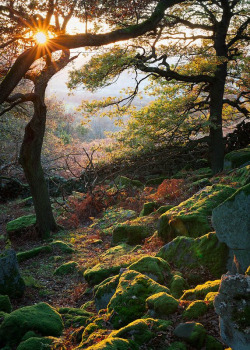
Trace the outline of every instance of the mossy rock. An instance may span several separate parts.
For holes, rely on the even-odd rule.
[[[10,314],[5,317],[3,322],[0,327],[0,344],[17,345],[25,334],[29,331],[32,330],[44,336],[54,336],[56,337],[62,335],[63,325],[62,320],[60,316],[56,311],[56,310],[49,305],[45,303],[39,303],[32,306],[28,306],[18,309],[14,311]]]
[[[220,185],[214,185],[212,186],[208,186],[190,198],[169,210],[160,217],[158,229],[158,234],[160,238],[167,242],[177,236],[182,236],[199,237],[211,231],[211,227],[209,217],[212,213],[212,210],[235,193],[235,189],[228,186]]]
[[[17,348],[17,350],[47,350],[51,349],[51,346],[54,340],[53,338],[46,337],[40,338],[42,337],[33,337],[21,342]]]
[[[66,254],[70,254],[74,253],[75,250],[68,244],[62,241],[53,241],[55,242],[51,242],[50,245],[52,248],[59,249],[62,253]]]
[[[112,276],[108,278],[102,282],[94,288],[95,300],[95,304],[98,311],[101,309],[106,309],[109,302],[113,295],[114,295],[119,282],[120,275],[117,275],[113,277]]]
[[[185,291],[181,298],[183,300],[189,300],[204,299],[206,295],[210,292],[218,292],[221,280],[217,280],[213,281],[207,281],[206,283],[199,285],[198,284],[195,288],[191,289]]]
[[[250,265],[245,272],[245,276],[246,275],[250,276]]]
[[[117,287],[116,291],[114,295],[111,299],[108,305],[108,312],[110,315],[110,321],[113,325],[115,329],[119,328],[126,325],[131,322],[141,317],[146,311],[146,299],[153,294],[161,292],[165,292],[169,294],[169,289],[159,284],[145,275],[139,273],[135,271],[131,270],[132,271],[125,271],[120,277],[119,283]]]
[[[180,298],[183,293],[184,290],[188,288],[188,285],[185,279],[179,274],[175,274],[172,278],[170,282],[170,289],[171,295],[172,295],[176,298]]]
[[[45,246],[37,247],[27,251],[17,253],[17,258],[18,262],[22,262],[37,256],[41,254],[48,254],[52,252],[52,250],[51,246],[47,245]]]
[[[29,228],[34,226],[36,223],[36,215],[32,214],[31,215],[23,216],[11,221],[7,223],[6,228],[7,233],[18,233]]]
[[[126,243],[130,245],[136,245],[141,243],[145,240],[144,239],[151,235],[153,232],[145,225],[146,226],[136,225],[132,225],[122,224],[117,226],[116,226],[113,231],[112,238],[112,244],[115,245],[123,243]]]
[[[190,320],[195,319],[199,317],[204,315],[207,311],[208,310],[208,306],[205,301],[201,300],[197,300],[193,302],[192,302],[185,310],[183,313],[183,318]]]
[[[10,313],[12,310],[12,308],[10,300],[8,296],[6,295],[0,295],[0,311],[7,313]]]
[[[146,186],[149,186],[160,185],[164,180],[170,178],[167,176],[159,176],[161,177],[152,178],[146,181]]]
[[[158,332],[164,332],[172,325],[171,321],[160,320],[151,318],[147,318],[143,319],[138,319],[134,321],[126,326],[116,331],[111,332],[110,337],[116,338],[116,337],[124,339],[132,340],[134,342],[139,345],[147,344],[152,338],[156,337]]]
[[[227,170],[233,169],[245,164],[246,163],[250,162],[250,146],[247,147],[243,149],[233,151],[227,154],[226,155],[224,159],[224,169]]]
[[[172,343],[168,348],[167,346],[166,350],[186,350],[187,348],[185,343],[181,342],[176,342]]]
[[[93,286],[99,284],[107,278],[118,274],[121,268],[126,266],[129,264],[124,263],[119,265],[113,266],[111,266],[107,263],[100,263],[92,267],[87,269],[84,273],[84,277],[88,283],[89,285]]]
[[[39,289],[43,288],[43,285],[37,280],[32,276],[30,275],[25,275],[24,274],[23,279],[26,287],[36,288]]]
[[[179,304],[177,300],[172,296],[168,294],[165,292],[161,292],[152,295],[146,299],[146,304],[149,311],[149,314],[153,317],[167,316],[173,313],[177,310]]]
[[[138,348],[134,345],[133,345],[127,340],[118,338],[114,338],[108,337],[108,338],[102,341],[95,345],[88,347],[89,348],[83,347],[82,349],[91,350],[138,350]],[[81,349],[79,346],[77,349]]]
[[[87,324],[82,333],[82,340],[80,345],[81,347],[91,345],[92,341],[100,335],[106,333],[106,322],[103,318],[98,315],[98,316],[90,320],[91,321]]]
[[[156,202],[148,202],[144,204],[143,207],[142,211],[140,212],[140,216],[146,216],[150,214],[156,210],[159,206]]]
[[[205,349],[208,350],[223,350],[224,348],[224,346],[216,339],[212,336],[208,335],[207,334],[205,345]]]
[[[110,257],[113,259],[117,257],[124,256],[124,255],[132,253],[137,247],[141,247],[140,246],[134,247],[125,243],[121,243],[121,244],[114,246],[110,248],[106,251],[100,256],[107,258],[105,257]]]
[[[54,275],[62,276],[78,272],[78,268],[77,270],[78,265],[77,263],[73,261],[70,261],[60,266],[54,271]]]
[[[173,205],[163,205],[165,206],[161,206],[157,209],[157,213],[162,214],[163,214],[174,207]]]
[[[143,183],[142,183],[138,180],[133,180],[128,178],[124,176],[118,176],[114,181],[117,186],[124,187],[135,187],[140,188],[144,187]]]
[[[207,293],[204,299],[204,301],[205,301],[210,304],[208,305],[213,307],[213,303],[215,299],[215,298],[218,294],[218,292],[210,292],[208,293]]]
[[[184,236],[177,237],[171,242],[162,247],[157,256],[162,258],[170,263],[174,263],[177,268],[181,268],[187,265],[191,268],[203,267],[209,270],[212,275],[216,278],[220,277],[222,274],[227,272],[227,268],[229,253],[228,247],[224,243],[220,243],[214,231],[196,239],[189,237],[182,237]]]
[[[232,182],[237,183],[237,185],[241,187],[246,185],[250,183],[250,165],[247,165],[247,166],[240,168],[236,169],[232,172],[230,173],[228,177]]]
[[[145,256],[140,259],[139,260],[128,267],[129,270],[134,270],[141,273],[146,275],[151,278],[157,282],[161,284],[165,284],[169,282],[172,277],[169,264],[163,259],[162,259],[158,257]]]
[[[60,308],[59,307],[58,312],[61,316],[64,322],[65,327],[67,328],[72,327],[77,328],[81,326],[85,326],[90,317],[94,316],[93,315],[93,313],[91,313],[85,310],[77,308],[70,308],[66,307],[64,308]]]
[[[206,331],[202,324],[193,322],[188,322],[184,323],[181,323],[175,328],[174,333],[175,336],[185,341],[195,348],[196,349],[201,349],[204,345],[206,338]]]

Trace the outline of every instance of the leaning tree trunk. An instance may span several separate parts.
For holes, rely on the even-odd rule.
[[[32,118],[25,128],[25,134],[21,148],[19,161],[22,166],[32,194],[36,216],[36,224],[39,232],[43,238],[49,238],[50,232],[56,231],[57,227],[52,210],[49,196],[48,189],[41,164],[41,154],[46,122],[46,106],[44,102],[45,91],[47,84],[42,84],[42,86],[35,86],[35,98],[33,102],[34,106],[34,113]]]
[[[225,63],[218,66],[216,72],[216,76],[213,83],[210,86],[210,161],[212,170],[214,174],[215,174],[223,170],[224,158],[224,147],[222,123],[222,118],[223,102],[224,92],[227,70],[227,64]]]

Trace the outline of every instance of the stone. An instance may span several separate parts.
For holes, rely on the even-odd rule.
[[[229,273],[222,276],[219,292],[214,301],[215,312],[219,315],[220,323],[220,332],[222,340],[230,347],[235,350],[249,350],[250,338],[250,276],[238,274],[234,275]]]
[[[206,339],[205,348],[207,350],[223,350],[224,348],[224,346],[216,339],[212,336],[208,335],[207,335]]]
[[[108,337],[108,338],[96,344],[86,348],[85,345],[82,349],[82,347],[78,347],[77,349],[96,350],[138,350],[138,348],[134,346],[127,340],[118,338],[114,338]]]
[[[26,230],[33,227],[36,223],[36,215],[32,214],[29,215],[20,217],[7,223],[6,228],[7,234],[18,234],[25,230]]]
[[[226,155],[224,159],[224,169],[227,170],[231,170],[231,169],[239,167],[250,162],[250,146],[247,147],[243,149],[235,150],[227,154]]]
[[[215,233],[211,232],[199,238],[194,238],[181,236],[177,237],[172,241],[162,247],[157,256],[162,258],[170,263],[174,263],[177,268],[183,268],[187,263],[189,267],[192,268],[202,267],[208,269],[212,275],[216,278],[221,277],[222,274],[227,272],[228,268],[229,255],[229,251],[225,243],[220,243]]]
[[[83,309],[75,308],[66,307],[62,308],[59,308],[58,311],[62,318],[65,326],[66,328],[71,327],[77,328],[81,326],[85,326],[89,318],[93,316],[93,313],[91,313]]]
[[[173,313],[177,310],[179,304],[177,300],[172,296],[171,295],[166,293],[167,292],[160,292],[155,294],[154,294],[147,298],[146,300],[146,304],[149,311],[150,316],[155,317],[167,316]]]
[[[236,257],[237,263],[236,268],[238,273],[244,273],[250,264],[250,210],[250,183],[240,189],[233,195],[219,206],[213,210],[212,217],[212,222],[216,232],[216,234],[220,242],[224,242]],[[230,272],[234,272],[232,269]]]
[[[188,285],[186,281],[179,272],[178,274],[174,274],[170,282],[170,291],[173,296],[178,299],[179,298],[182,296],[184,290],[187,289],[188,289]]]
[[[208,307],[205,301],[201,300],[197,300],[193,302],[192,302],[185,310],[183,313],[183,318],[190,320],[195,319],[199,317],[204,315],[207,312],[208,308]]]
[[[118,275],[117,275],[113,277],[112,276],[106,279],[94,288],[95,302],[96,307],[98,311],[102,309],[106,309],[109,302],[112,297],[115,293],[116,289],[118,285],[120,276]]]
[[[114,181],[117,186],[124,187],[134,187],[141,188],[145,186],[138,180],[133,180],[128,178],[124,176],[118,176]]]
[[[110,315],[110,321],[115,329],[118,329],[139,318],[146,312],[146,299],[153,294],[156,294],[160,292],[165,292],[169,295],[169,289],[159,284],[145,275],[132,270],[128,270],[123,272],[121,276],[115,293],[109,302],[107,310]]]
[[[51,242],[50,245],[53,249],[57,249],[61,251],[62,253],[66,254],[70,254],[74,253],[75,250],[68,244],[62,241],[53,241],[55,242]]]
[[[214,281],[207,281],[206,283],[199,285],[198,285],[194,288],[193,289],[185,290],[184,294],[181,296],[181,300],[189,300],[204,299],[208,293],[213,292],[217,292],[219,289],[220,284],[220,280],[216,280]]]
[[[143,207],[142,211],[140,212],[140,216],[146,216],[150,214],[156,210],[159,206],[156,202],[148,202],[144,204]]]
[[[77,263],[73,261],[70,261],[60,266],[54,271],[54,275],[56,275],[61,276],[70,274],[75,273],[77,273],[78,269],[77,270],[78,265]]]
[[[41,254],[51,253],[52,251],[52,250],[51,246],[46,245],[46,246],[37,247],[27,251],[17,253],[17,259],[19,263],[27,260]]]
[[[17,350],[47,350],[51,349],[51,345],[53,342],[55,338],[51,337],[33,337],[21,342],[17,348]],[[59,348],[62,350],[63,350],[63,348]]]
[[[20,308],[5,316],[4,320],[0,327],[0,345],[5,345],[7,344],[13,346],[19,344],[22,338],[28,331],[32,330],[43,336],[54,336],[56,337],[61,335],[63,330],[63,325],[62,320],[60,316],[56,311],[56,310],[49,305],[42,302],[32,306],[28,306]]]
[[[6,202],[7,200],[11,200],[15,199],[20,196],[24,197],[26,196],[27,197],[30,193],[28,185],[23,184],[18,180],[13,178],[9,178],[0,176],[0,202]]]
[[[158,236],[166,242],[170,241],[177,236],[182,236],[199,237],[211,231],[211,226],[209,218],[212,214],[212,210],[226,199],[234,194],[236,190],[228,186],[220,185],[215,185],[211,186],[208,186],[203,189],[190,198],[169,210],[160,217],[158,228]]]
[[[15,250],[7,250],[0,255],[0,294],[7,295],[12,298],[18,297],[22,296],[24,292],[25,286],[24,282],[20,274],[17,260]]]
[[[115,227],[113,231],[112,238],[112,245],[118,245],[116,244],[126,243],[130,245],[136,245],[142,243],[146,237],[147,238],[152,233],[147,226],[133,225],[129,225],[123,224]]]
[[[175,328],[174,333],[175,336],[185,341],[191,345],[195,347],[195,349],[201,349],[203,346],[205,342],[206,338],[206,331],[202,324],[193,322],[188,322],[184,323],[181,323]]]
[[[107,279],[107,278],[118,274],[121,268],[121,267],[125,267],[128,265],[126,264],[122,264],[111,266],[107,263],[108,264],[102,263],[100,263],[88,269],[82,274],[88,283],[88,284],[92,286],[100,284],[103,281]]]
[[[6,295],[0,295],[0,312],[10,313],[12,310],[12,308],[10,300],[8,296]]]

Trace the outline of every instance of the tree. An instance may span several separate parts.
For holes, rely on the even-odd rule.
[[[224,152],[223,133],[223,115],[228,114],[228,107],[240,118],[245,118],[249,116],[248,106],[249,102],[249,81],[247,81],[247,44],[250,37],[248,31],[250,20],[247,16],[247,3],[243,0],[192,0],[172,7],[166,14],[158,30],[151,41],[139,43],[137,50],[118,47],[115,56],[113,50],[99,57],[95,57],[80,73],[76,72],[72,74],[71,87],[83,83],[89,88],[98,88],[110,83],[113,77],[130,66],[155,78],[155,82],[162,80],[166,81],[163,91],[160,91],[160,98],[162,102],[164,93],[171,95],[175,83],[178,90],[178,105],[182,105],[179,111],[179,121],[185,121],[192,116],[196,119],[205,120],[209,130],[210,161],[213,172],[217,173],[223,169]],[[173,113],[174,106],[169,107],[165,100],[165,119],[177,118],[178,109]],[[149,112],[157,114],[156,104],[152,104]],[[99,73],[95,68],[95,79],[93,79],[93,67],[99,67]],[[110,55],[112,63],[107,67],[108,57]],[[140,115],[142,121],[143,113],[147,114],[144,108]],[[106,101],[100,106],[107,106],[110,101]],[[158,120],[159,124],[163,113],[162,109]],[[138,85],[132,95],[138,91]],[[161,136],[165,134],[163,128]],[[111,104],[116,104],[112,99]]]
[[[0,85],[0,102],[3,106],[2,114],[23,103],[29,101],[33,103],[34,109],[33,117],[25,128],[25,133],[20,153],[20,161],[31,189],[36,213],[38,229],[43,237],[48,237],[50,231],[55,231],[57,227],[53,216],[46,184],[41,164],[41,153],[46,122],[45,90],[51,77],[71,61],[69,49],[88,46],[97,47],[118,41],[122,41],[138,37],[155,29],[163,18],[165,10],[177,3],[183,2],[185,0],[173,0],[143,1],[143,17],[136,10],[131,17],[130,5],[139,2],[122,0],[116,1],[111,0],[103,1],[73,1],[48,0],[40,5],[37,1],[13,0],[5,0],[0,7],[0,29],[2,41],[0,47],[4,52],[1,61],[1,73],[4,77]],[[100,16],[107,16],[107,20],[112,18],[114,11],[113,4],[121,15],[117,17],[119,22],[110,20],[110,25],[117,27],[122,20],[126,26],[106,33],[89,33],[87,24],[89,19],[93,21],[97,19],[100,23]],[[73,15],[85,21],[85,34],[70,35],[66,33],[67,24]],[[32,80],[35,91],[26,93],[12,93],[23,78]],[[41,35],[39,40],[35,41],[35,34],[41,32],[45,42],[41,43]],[[59,57],[53,53],[60,51]],[[33,63],[40,59],[35,67]],[[134,9],[141,9],[142,5]],[[135,16],[136,21],[132,24]]]

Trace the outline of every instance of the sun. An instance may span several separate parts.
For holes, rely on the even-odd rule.
[[[45,44],[47,41],[47,35],[43,32],[37,32],[34,36],[35,39],[38,44]]]

